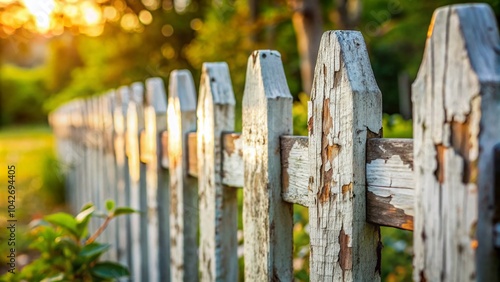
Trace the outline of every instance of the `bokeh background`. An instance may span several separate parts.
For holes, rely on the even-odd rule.
[[[241,107],[247,59],[254,49],[275,49],[281,53],[288,85],[295,100],[293,109],[295,134],[307,135],[307,106],[317,49],[322,32],[331,29],[358,29],[364,36],[377,82],[383,94],[384,137],[412,137],[411,119],[410,87],[418,71],[432,14],[435,9],[445,5],[472,1],[428,0],[149,0],[0,0],[0,170],[0,183],[7,183],[6,166],[16,164],[17,215],[21,228],[18,232],[18,262],[22,265],[37,255],[27,250],[28,241],[24,235],[30,221],[52,212],[66,209],[64,198],[64,177],[54,154],[54,139],[47,124],[47,114],[61,104],[74,98],[101,94],[107,90],[158,75],[167,81],[169,73],[175,69],[189,69],[198,84],[202,62],[226,61],[229,65],[238,107]],[[384,281],[411,281],[412,232],[383,228],[383,253],[382,272]],[[294,226],[295,252],[294,267],[297,280],[308,281],[308,255],[307,210],[295,206]],[[0,188],[0,227],[6,222],[6,189]],[[498,19],[500,13],[499,0],[488,0],[490,4]],[[0,232],[0,254],[6,253],[5,232]],[[237,130],[241,125],[241,108],[237,108]],[[4,272],[4,256],[0,256],[0,274]]]

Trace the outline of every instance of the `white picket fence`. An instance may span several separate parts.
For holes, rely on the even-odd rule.
[[[292,204],[309,207],[310,257],[310,281],[380,281],[380,239],[379,225],[390,226],[414,231],[414,281],[499,281],[500,213],[500,148],[500,94],[500,41],[493,13],[486,4],[445,6],[434,13],[422,65],[413,87],[414,139],[382,139],[382,96],[375,81],[362,35],[355,31],[328,31],[322,37],[309,109],[309,137],[292,136],[292,97],[288,89],[279,53],[275,51],[256,51],[249,57],[243,101],[243,133],[234,133],[235,101],[227,63],[204,63],[198,96],[189,70],[172,71],[169,78],[168,103],[162,78],[149,78],[144,85],[139,82],[93,98],[70,101],[50,114],[50,122],[57,136],[59,155],[67,168],[67,188],[69,201],[75,210],[89,201],[102,205],[107,198],[115,199],[119,206],[130,206],[143,212],[120,220],[105,233],[104,239],[117,247],[107,255],[131,267],[132,281],[238,281],[237,187],[243,187],[244,260],[246,281],[293,281]]]

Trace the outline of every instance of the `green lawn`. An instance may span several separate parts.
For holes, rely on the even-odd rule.
[[[47,125],[32,125],[28,126],[14,126],[0,129],[0,228],[4,229],[7,221],[8,171],[7,166],[15,165],[15,207],[15,215],[17,220],[16,241],[16,249],[18,253],[18,258],[22,258],[22,254],[28,245],[25,237],[29,222],[34,219],[41,217],[56,210],[64,208],[64,190],[54,155],[54,138],[50,129]],[[5,238],[8,232],[0,232],[0,254],[7,254],[8,247]],[[1,255],[0,260],[0,273],[5,272],[5,256]]]

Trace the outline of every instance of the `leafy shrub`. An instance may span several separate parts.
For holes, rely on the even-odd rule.
[[[130,271],[124,266],[114,262],[98,260],[110,248],[110,244],[96,242],[96,240],[115,217],[136,212],[132,209],[127,207],[116,207],[113,201],[109,200],[106,203],[107,214],[97,213],[93,204],[88,204],[83,207],[78,215],[74,217],[69,214],[61,212],[49,215],[34,223],[31,231],[32,241],[30,248],[37,250],[40,254],[38,258],[15,274],[8,273],[1,277],[0,281],[113,281],[117,278],[128,276]],[[93,216],[103,217],[105,222],[90,236],[88,229],[88,224]]]

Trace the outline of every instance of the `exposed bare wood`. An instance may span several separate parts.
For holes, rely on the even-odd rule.
[[[242,139],[240,133],[226,133],[222,135],[223,150],[222,153],[222,183],[229,186],[236,187],[243,187],[244,183],[243,182],[244,177],[243,176],[244,172],[243,167],[243,144]]]
[[[238,281],[238,258],[237,254],[238,244],[237,236],[238,226],[238,206],[235,188],[222,185],[222,142],[221,135],[223,131],[233,131],[235,120],[234,111],[235,101],[228,67],[226,63],[203,63],[200,87],[199,100],[197,112],[199,134],[190,134],[188,138],[197,141],[197,153],[189,151],[190,166],[194,162],[190,159],[195,159],[198,170],[200,222],[204,222],[200,231],[200,245],[199,256],[201,281]]]
[[[168,154],[170,177],[170,234],[171,250],[170,265],[172,274],[171,281],[198,281],[197,231],[198,227],[198,192],[196,180],[188,175],[187,171],[188,167],[188,150],[187,133],[196,130],[196,95],[193,80],[190,72],[186,70],[175,70],[170,74],[168,108],[167,112],[168,124]]]
[[[311,281],[380,281],[380,242],[379,227],[366,223],[366,140],[371,136],[375,136],[382,130],[381,94],[375,81],[363,38],[360,32],[330,31],[323,35],[316,68],[309,113],[309,149],[310,167],[309,194],[311,206],[309,206],[311,254]]]
[[[292,269],[292,205],[283,201],[281,197],[281,177],[280,136],[290,134],[292,130],[292,97],[287,86],[284,72],[279,52],[274,51],[256,51],[248,58],[246,81],[243,99],[243,126],[244,196],[243,216],[245,244],[245,281],[289,281],[293,280]]]
[[[195,132],[190,132],[187,134],[188,150],[187,149],[188,153],[188,173],[189,175],[194,177],[198,177],[198,161],[197,148],[198,150],[197,141],[197,133]]]
[[[309,171],[307,168],[309,164],[308,147],[308,137],[286,136],[281,136],[281,145],[282,177],[282,197],[284,201],[298,204],[309,207],[308,186]]]
[[[493,146],[500,141],[500,125],[498,118],[500,111],[500,77],[499,56],[500,40],[494,15],[490,7],[484,4],[470,4],[442,7],[435,12],[429,31],[423,60],[416,80],[413,86],[414,160],[416,184],[415,196],[414,263],[414,281],[499,281],[499,258],[493,246],[494,184]]]
[[[373,138],[367,141],[366,177],[367,183],[367,222],[409,230],[413,230],[414,202],[414,194],[413,149],[413,139],[391,139]]]
[[[166,95],[163,80],[160,78],[150,78],[146,80],[146,89],[144,113],[145,127],[144,134],[145,144],[143,153],[146,157],[146,183],[147,205],[147,217],[148,223],[147,228],[149,279],[148,281],[164,281],[169,279],[170,275],[170,269],[162,266],[167,264],[170,251],[168,240],[164,240],[168,233],[168,207],[169,203],[168,198],[168,177],[165,171],[161,168],[160,159],[160,132],[164,131],[167,127],[166,112],[167,107],[166,100]]]

